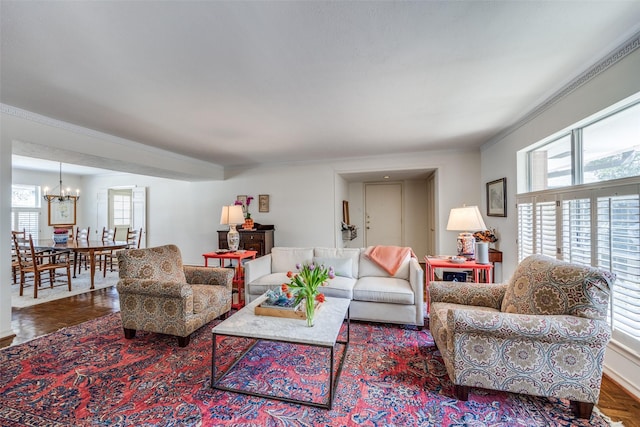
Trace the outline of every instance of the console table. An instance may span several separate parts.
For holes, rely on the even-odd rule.
[[[431,257],[425,256],[425,260],[427,269],[427,277],[430,282],[435,280],[435,269],[438,268],[452,269],[473,270],[474,274],[474,281],[478,283],[480,280],[480,271],[484,272],[483,277],[485,283],[492,283],[492,274],[493,264],[479,264],[472,260],[459,263],[452,263],[449,259],[438,257]]]
[[[224,267],[224,260],[229,260],[229,266],[232,266],[234,260],[238,261],[237,262],[233,279],[233,286],[238,287],[233,292],[238,294],[238,303],[232,303],[232,308],[239,309],[243,307],[245,302],[244,293],[244,270],[242,266],[242,260],[248,258],[255,259],[257,253],[256,251],[246,250],[248,251],[226,252],[222,253],[212,252],[203,254],[205,267],[208,267],[208,259],[219,259],[220,267]]]
[[[246,230],[238,229],[240,237],[239,245],[239,249],[256,251],[258,257],[263,256],[270,253],[274,245],[274,229],[266,230]],[[221,249],[228,249],[227,237],[228,231],[224,230],[222,231],[218,231],[218,235],[219,239],[218,246]]]

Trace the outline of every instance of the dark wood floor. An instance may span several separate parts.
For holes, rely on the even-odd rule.
[[[114,312],[119,311],[119,301],[117,291],[113,287],[29,307],[23,308],[13,308],[12,313],[12,327],[17,335],[11,339],[0,340],[0,348],[25,342],[42,335],[53,332],[61,328],[73,325]],[[603,413],[615,421],[622,421],[625,427],[640,427],[640,402],[627,393],[613,381],[605,376],[603,382],[598,406]]]

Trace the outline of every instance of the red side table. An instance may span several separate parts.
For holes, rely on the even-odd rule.
[[[426,289],[428,294],[429,284],[435,280],[435,269],[438,268],[454,269],[473,270],[474,274],[474,282],[479,283],[480,281],[480,271],[484,272],[483,276],[486,283],[492,283],[492,274],[493,264],[479,264],[472,260],[459,263],[453,263],[448,258],[436,257],[432,257],[424,256],[427,271],[426,274]],[[427,312],[429,312],[429,300],[427,297]]]
[[[225,260],[229,260],[229,266],[233,266],[233,260],[238,261],[234,272],[233,285],[237,287],[238,303],[232,304],[232,308],[239,309],[243,307],[245,303],[244,294],[244,270],[242,266],[242,260],[248,258],[255,259],[258,251],[244,250],[246,251],[226,252],[221,253],[213,252],[203,254],[205,267],[208,267],[208,259],[219,259],[220,267],[224,267]]]

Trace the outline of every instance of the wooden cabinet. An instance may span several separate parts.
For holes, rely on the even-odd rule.
[[[239,249],[250,250],[256,251],[258,257],[270,253],[274,245],[274,230],[251,230],[247,231],[243,230],[238,230],[240,235]],[[223,231],[218,231],[219,241],[219,249],[228,249],[227,238],[227,230]]]

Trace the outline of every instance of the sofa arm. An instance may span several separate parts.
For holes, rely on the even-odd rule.
[[[196,266],[188,265],[184,265],[183,268],[187,283],[192,284],[201,284],[225,286],[231,290],[234,274],[234,269],[230,268]]]
[[[192,296],[192,288],[185,283],[184,284],[175,282],[165,282],[152,279],[120,279],[117,284],[117,290],[119,293],[136,294],[146,296],[168,298],[166,297],[184,299]]]
[[[244,264],[245,274],[245,284],[248,284],[265,275],[271,274],[271,263],[272,255],[268,254],[263,256],[249,261]]]
[[[488,307],[500,310],[507,286],[506,284],[465,283],[457,282],[430,282],[428,289],[430,305],[437,302],[442,302],[465,305]]]
[[[416,315],[417,313],[416,323],[419,327],[424,325],[424,272],[416,258],[412,257],[409,264],[409,281],[414,294],[414,301],[416,308]]]
[[[594,348],[602,348],[608,343],[611,333],[610,328],[606,321],[579,317],[568,315],[531,315],[496,312],[491,312],[469,309],[460,308],[449,310],[447,314],[447,323],[454,337],[459,334],[489,335],[493,338],[504,340],[515,339],[520,340],[524,338],[546,343],[565,343],[581,345]]]

